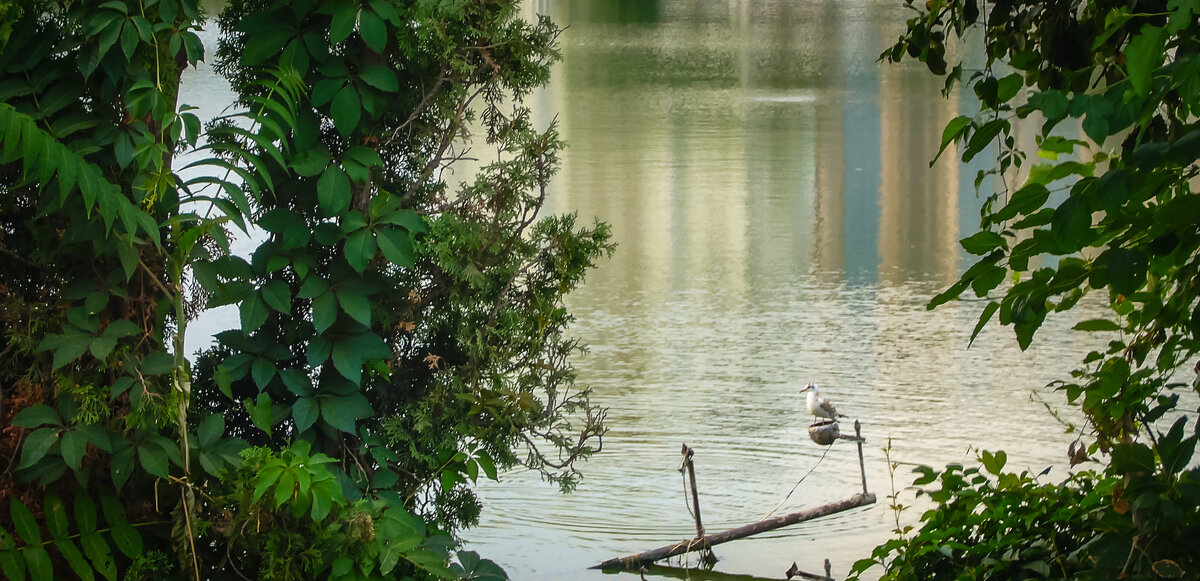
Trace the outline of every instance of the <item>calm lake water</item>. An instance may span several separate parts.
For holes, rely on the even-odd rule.
[[[941,99],[941,82],[918,67],[877,65],[876,56],[899,35],[909,14],[899,0],[543,0],[527,7],[569,26],[560,39],[565,58],[530,104],[544,124],[556,118],[570,147],[548,203],[549,212],[576,212],[611,222],[618,249],[569,300],[590,353],[576,360],[581,380],[609,410],[610,432],[575,494],[562,495],[530,473],[515,472],[480,487],[486,510],[480,525],[465,535],[470,548],[501,563],[515,579],[602,579],[589,565],[675,542],[695,534],[677,467],[682,442],[694,446],[702,514],[710,533],[756,521],[777,505],[814,465],[779,513],[848,498],[862,487],[854,444],[840,441],[827,451],[809,440],[801,386],[815,380],[844,414],[863,422],[868,487],[880,497],[877,504],[717,547],[717,572],[692,579],[781,579],[792,562],[815,573],[829,557],[836,577],[887,537],[894,524],[885,496],[892,492],[882,448],[891,438],[895,460],[936,465],[974,461],[974,447],[1008,450],[1009,466],[1062,475],[1069,435],[1030,394],[1034,392],[1058,408],[1063,398],[1042,388],[1078,363],[1088,346],[1066,330],[1074,321],[1052,319],[1038,335],[1036,352],[1020,353],[1009,329],[989,328],[968,350],[968,338],[982,303],[951,304],[930,313],[923,306],[967,265],[955,241],[975,231],[980,201],[972,185],[976,168],[961,168],[951,156],[929,169],[945,121],[975,106],[960,95]],[[204,67],[189,77],[183,99],[215,114],[229,99],[227,87]],[[193,325],[192,347],[206,343],[205,330],[225,328],[218,312]],[[899,467],[897,487],[912,483],[908,465]]]

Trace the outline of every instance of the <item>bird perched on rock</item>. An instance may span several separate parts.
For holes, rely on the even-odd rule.
[[[814,418],[821,417],[836,421],[837,418],[846,416],[839,413],[830,401],[820,396],[817,385],[813,383],[809,383],[806,387],[801,390],[801,394],[807,392],[807,408]]]

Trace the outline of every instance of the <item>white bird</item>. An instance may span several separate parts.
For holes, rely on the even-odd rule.
[[[836,409],[830,401],[820,396],[817,385],[813,383],[809,383],[806,387],[801,390],[801,393],[807,392],[807,408],[814,417],[822,417],[834,420],[840,417],[846,417],[838,413]]]

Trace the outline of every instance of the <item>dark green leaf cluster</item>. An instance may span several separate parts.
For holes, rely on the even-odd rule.
[[[577,228],[573,217],[538,217],[562,145],[553,129],[535,130],[525,109],[506,104],[545,80],[558,30],[545,19],[533,25],[516,18],[513,3],[370,2],[231,2],[219,19],[225,32],[217,62],[249,109],[250,130],[234,124],[212,128],[213,146],[238,170],[236,190],[254,192],[234,209],[268,234],[249,259],[224,255],[196,261],[194,273],[214,305],[239,304],[240,328],[219,335],[227,356],[196,384],[217,386],[226,411],[239,418],[243,408],[253,426],[232,426],[235,432],[305,440],[340,462],[333,468],[352,499],[386,490],[398,491],[426,516],[451,529],[473,523],[479,507],[465,484],[522,461],[569,489],[577,478],[576,463],[598,450],[604,412],[589,403],[586,390],[575,390],[568,358],[579,346],[562,334],[570,320],[562,300],[600,256],[609,251],[607,227]],[[470,147],[468,130],[481,127],[500,159],[456,193],[450,190],[442,171]]]
[[[1106,499],[1084,515],[1071,516],[1089,527],[1079,534],[1081,557],[1045,575],[1059,577],[1193,576],[1200,573],[1195,548],[1171,544],[1170,538],[1194,537],[1199,523],[1194,473],[1183,470],[1191,460],[1197,434],[1184,434],[1182,419],[1166,434],[1159,424],[1178,415],[1179,390],[1195,395],[1198,383],[1186,380],[1200,351],[1200,289],[1194,284],[1200,264],[1200,196],[1194,188],[1200,170],[1200,12],[1191,1],[1120,3],[1092,1],[933,1],[917,8],[905,34],[881,57],[895,62],[911,56],[947,78],[947,92],[960,84],[979,98],[979,114],[954,118],[943,131],[941,152],[958,144],[963,162],[995,150],[998,164],[976,176],[976,188],[990,176],[1001,186],[984,201],[980,231],[960,241],[965,251],[979,257],[957,282],[930,302],[931,308],[970,292],[986,301],[972,338],[993,318],[1012,326],[1022,349],[1032,346],[1034,335],[1051,313],[1071,310],[1090,291],[1102,291],[1111,315],[1076,324],[1077,331],[1097,333],[1102,347],[1089,354],[1071,378],[1051,383],[1086,414],[1090,430],[1067,450],[1072,465],[1094,458],[1108,467],[1095,477]],[[964,37],[983,40],[985,59],[982,69],[969,70],[946,48]],[[1016,146],[1015,125],[1035,128],[1036,162]],[[938,500],[940,507],[983,490],[980,482]],[[997,492],[1017,499],[1040,489],[1031,482]],[[1050,515],[1029,516],[1047,532],[1030,538],[1050,542]],[[963,523],[967,516],[936,522],[943,531]],[[911,546],[902,542],[883,552],[911,555]],[[1060,548],[1048,564],[1067,563]]]
[[[0,288],[1,493],[12,510],[0,514],[0,541],[0,569],[11,579],[88,578],[290,579],[505,578],[496,564],[463,551],[452,564],[453,531],[474,522],[481,508],[469,485],[522,461],[569,489],[579,474],[575,465],[599,449],[604,414],[574,382],[564,297],[610,247],[607,226],[577,227],[574,216],[539,217],[561,144],[553,128],[536,129],[518,100],[547,79],[558,30],[549,21],[523,22],[514,2],[234,1],[220,17],[223,34],[217,60],[246,110],[213,119],[206,127],[177,97],[181,71],[203,57],[196,31],[203,19],[195,0],[0,2]],[[219,345],[190,363],[183,353],[189,322],[202,308],[236,304],[237,328],[219,334]],[[471,146],[489,148],[499,160],[458,191],[443,177]],[[230,229],[264,233],[252,253],[240,257],[229,250]],[[77,530],[57,518],[63,505],[54,494],[76,497]],[[108,530],[85,508],[88,495],[103,499]],[[193,162],[175,169],[176,155],[186,151]]]

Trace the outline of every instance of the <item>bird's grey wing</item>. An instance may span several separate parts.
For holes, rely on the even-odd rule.
[[[821,409],[825,411],[829,418],[836,418],[840,416],[833,404],[828,399],[824,399],[820,404]]]

